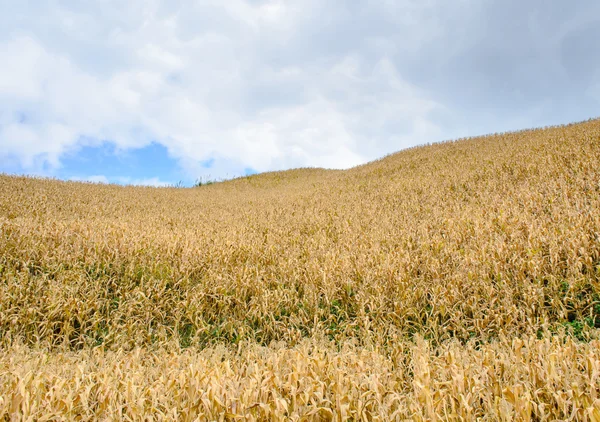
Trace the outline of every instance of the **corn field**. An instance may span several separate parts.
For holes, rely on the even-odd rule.
[[[349,170],[302,169],[261,174],[193,188],[141,188],[0,175],[0,417],[7,420],[363,421],[424,420],[567,420],[600,421],[600,119],[570,125],[491,135],[413,148]]]

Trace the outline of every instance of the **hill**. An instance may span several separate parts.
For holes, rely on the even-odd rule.
[[[190,189],[122,187],[0,175],[0,414],[36,418],[51,414],[66,418],[143,418],[149,415],[176,420],[314,420],[475,419],[561,419],[600,420],[600,211],[600,119],[582,123],[473,138],[409,149],[348,171],[302,169],[258,175]]]

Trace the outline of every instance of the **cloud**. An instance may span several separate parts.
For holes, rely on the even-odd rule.
[[[106,184],[110,183],[107,177],[103,175],[92,175],[94,176],[80,177],[74,176],[69,179],[72,181],[80,181],[96,183],[101,183]]]
[[[123,185],[141,186],[162,187],[167,187],[172,185],[171,183],[160,180],[158,177],[137,179],[125,176],[122,176],[110,178],[104,175],[94,175],[83,177],[74,176],[69,178],[69,180],[104,184],[115,183]]]
[[[124,185],[140,186],[163,187],[167,187],[172,185],[172,184],[161,180],[157,177],[140,179],[136,179],[128,177],[117,177],[114,182]]]
[[[409,146],[461,136],[589,118],[600,106],[598,96],[600,53],[598,49],[600,6],[594,1],[581,1],[576,8],[558,4],[463,0],[450,3],[439,0],[379,2],[252,0],[216,1],[110,0],[83,2],[9,2],[0,18],[0,137],[0,167],[19,166],[30,172],[52,172],[60,168],[63,157],[83,147],[112,143],[118,149],[144,148],[153,142],[163,145],[191,178],[209,174],[217,178],[244,173],[246,168],[264,171],[306,166],[347,168]]]

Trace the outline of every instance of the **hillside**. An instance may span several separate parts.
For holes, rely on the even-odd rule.
[[[600,421],[600,119],[571,125],[486,136],[409,149],[347,171],[302,169],[264,174],[190,189],[122,187],[0,175],[0,416],[19,415],[37,420],[50,413],[69,419],[161,417],[174,420],[329,420],[459,419],[522,420],[568,419]]]

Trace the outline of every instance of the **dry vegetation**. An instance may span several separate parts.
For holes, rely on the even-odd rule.
[[[0,416],[5,419],[256,420],[473,420],[600,420],[600,119],[573,125],[496,135],[411,149],[348,171],[298,170],[265,174],[191,189],[122,187],[0,176]]]

